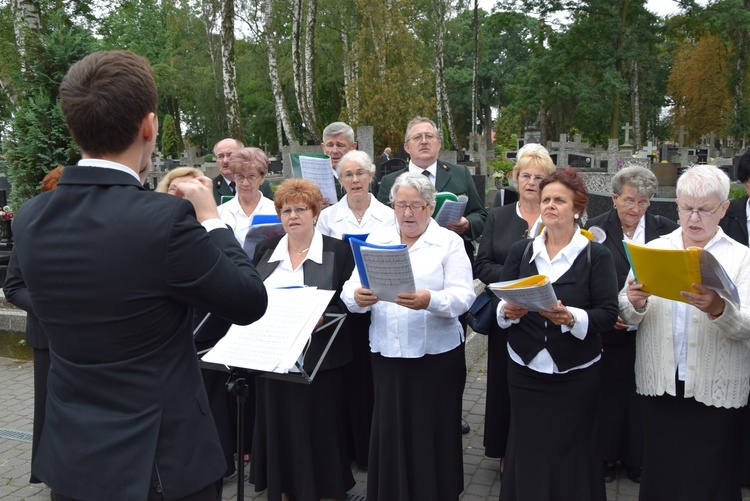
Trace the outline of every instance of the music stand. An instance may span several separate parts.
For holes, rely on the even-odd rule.
[[[237,403],[237,457],[236,461],[237,483],[237,501],[244,500],[244,424],[245,406],[249,393],[249,387],[247,383],[247,376],[256,372],[261,377],[305,384],[311,384],[337,335],[342,326],[347,314],[323,313],[330,320],[312,332],[304,349],[295,362],[294,367],[298,372],[279,373],[239,367],[230,367],[200,360],[200,366],[207,369],[228,372],[230,376],[226,384],[227,391],[235,396]],[[335,328],[313,369],[308,375],[304,368],[304,360],[311,345],[312,335],[334,325]],[[194,337],[211,314],[209,312],[194,331]],[[213,348],[209,348],[198,352],[199,358]]]

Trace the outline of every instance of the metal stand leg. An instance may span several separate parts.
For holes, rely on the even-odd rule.
[[[236,396],[237,404],[237,463],[236,467],[237,473],[237,500],[242,501],[244,498],[244,422],[245,404],[249,394],[249,388],[246,379],[237,373],[233,373],[226,385],[229,392]]]

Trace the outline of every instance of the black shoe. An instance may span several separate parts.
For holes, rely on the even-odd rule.
[[[640,467],[628,467],[627,470],[627,475],[630,480],[636,483],[640,484],[642,475],[642,468]]]
[[[470,431],[470,427],[466,420],[462,418],[461,421],[461,433],[464,434],[468,434]]]
[[[616,474],[615,465],[610,465],[606,463],[604,463],[604,482],[606,483],[610,483],[614,481],[616,477]]]

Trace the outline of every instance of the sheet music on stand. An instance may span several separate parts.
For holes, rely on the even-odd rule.
[[[327,321],[320,329],[336,324],[335,331],[314,370],[309,375],[303,370],[305,349],[318,321],[336,292],[307,287],[297,288],[268,290],[268,306],[265,315],[254,323],[246,326],[232,325],[227,333],[201,360],[209,364],[215,364],[229,368],[240,368],[267,373],[271,376],[303,382],[311,382],[343,322],[346,315],[326,315]]]

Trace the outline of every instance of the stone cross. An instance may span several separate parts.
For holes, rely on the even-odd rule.
[[[708,141],[708,144],[712,149],[714,146],[716,136],[714,132],[712,130],[706,137]]]
[[[678,134],[679,132],[679,142],[680,146],[684,146],[684,139],[685,135],[689,134],[690,132],[685,130],[683,125],[681,125]]]
[[[621,128],[625,131],[625,135],[624,144],[629,144],[630,138],[629,139],[630,132],[634,127],[629,124],[629,122],[625,122],[627,123]]]

